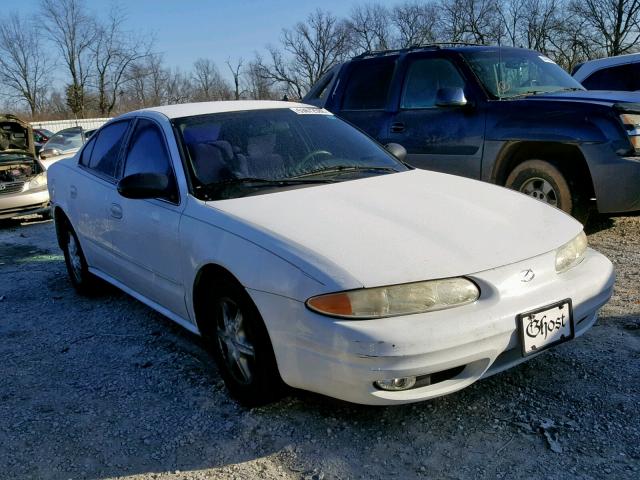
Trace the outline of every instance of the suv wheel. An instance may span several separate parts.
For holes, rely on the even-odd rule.
[[[538,200],[560,209],[572,215],[581,222],[586,223],[589,210],[587,206],[581,199],[576,187],[571,188],[566,178],[556,166],[547,161],[534,159],[525,161],[517,166],[509,175],[504,186],[517,190]]]
[[[209,295],[202,311],[209,328],[206,337],[221,375],[230,393],[242,404],[248,407],[261,406],[277,400],[282,394],[284,385],[280,377],[268,333],[258,310],[242,286],[232,281],[215,282],[210,287],[211,295]]]

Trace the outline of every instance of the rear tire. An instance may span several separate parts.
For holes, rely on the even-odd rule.
[[[587,202],[583,199],[577,186],[571,186],[561,171],[552,163],[544,160],[532,159],[523,162],[514,168],[505,182],[505,186],[518,191],[550,205],[560,209],[571,215],[584,224],[587,222],[590,210]]]
[[[98,278],[89,272],[88,265],[77,236],[73,229],[66,221],[62,231],[62,249],[64,254],[65,262],[70,281],[75,290],[81,295],[90,296],[95,294],[97,290],[97,286],[99,282]]]
[[[203,307],[200,311],[201,322],[207,322],[204,336],[218,367],[220,373],[231,395],[243,405],[247,407],[262,406],[277,400],[284,394],[284,384],[280,377],[274,353],[266,327],[257,308],[243,287],[231,279],[223,279],[208,285]]]

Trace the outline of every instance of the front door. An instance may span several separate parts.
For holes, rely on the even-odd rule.
[[[137,173],[157,173],[167,175],[175,192],[165,198],[137,200],[124,198],[115,189],[111,195],[109,208],[114,259],[121,269],[121,273],[118,277],[125,285],[172,312],[184,318],[188,318],[184,301],[184,287],[181,281],[181,262],[184,257],[180,249],[178,232],[183,207],[163,130],[152,120],[140,118],[136,123],[125,153],[122,178]]]
[[[480,178],[485,124],[485,113],[474,104],[473,94],[467,86],[467,82],[459,69],[450,59],[439,57],[437,53],[429,53],[409,57],[404,72],[404,83],[395,113],[388,126],[389,130],[384,143],[391,142],[402,144],[408,152],[407,162],[415,167],[474,178]],[[436,97],[438,90],[443,88],[463,88],[469,103],[463,107],[440,107],[436,105]]]

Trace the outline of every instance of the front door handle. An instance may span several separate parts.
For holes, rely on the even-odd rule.
[[[391,124],[391,132],[395,133],[399,133],[404,132],[405,128],[405,124],[402,122],[395,122]]]
[[[117,219],[121,219],[123,215],[122,207],[118,204],[112,203],[110,207],[110,213],[112,217]]]

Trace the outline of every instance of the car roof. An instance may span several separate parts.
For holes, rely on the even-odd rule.
[[[504,51],[525,51],[541,55],[541,53],[529,49],[514,47],[481,45],[458,43],[452,43],[433,44],[423,45],[419,45],[401,49],[391,50],[368,51],[356,56],[351,60],[358,60],[380,56],[409,54],[417,52],[437,51],[454,52],[460,53],[472,51],[477,51],[494,52],[499,50]]]
[[[640,62],[640,53],[634,53],[592,60],[584,62],[576,71],[573,75],[576,80],[582,81],[595,72],[609,67],[627,64]]]
[[[121,117],[133,116],[145,112],[157,112],[162,114],[171,119],[185,117],[216,113],[231,112],[239,111],[272,109],[297,107],[318,108],[314,106],[295,102],[282,101],[252,100],[237,100],[233,101],[217,101],[179,104],[154,107],[130,112]]]

